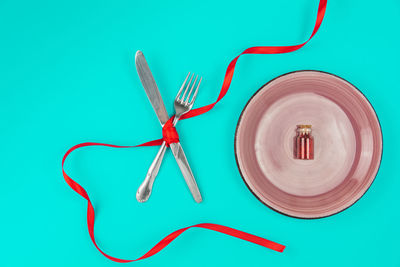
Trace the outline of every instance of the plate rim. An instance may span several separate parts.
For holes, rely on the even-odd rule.
[[[374,107],[369,100],[361,90],[357,88],[354,84],[339,76],[335,74],[329,72],[318,70],[305,69],[303,70],[297,70],[285,73],[277,76],[270,80],[266,83],[261,86],[249,99],[243,108],[241,112],[236,126],[234,138],[234,151],[237,168],[244,183],[251,193],[263,204],[272,210],[278,213],[292,218],[310,220],[326,218],[335,215],[344,211],[351,207],[363,197],[371,187],[379,173],[381,166],[383,155],[384,148],[383,139],[383,135],[382,126],[376,111]],[[348,206],[338,211],[328,215],[312,217],[302,217],[289,214],[283,212],[269,205],[259,198],[259,196],[254,192],[246,181],[241,169],[240,166],[237,153],[237,141],[238,129],[240,125],[243,115],[248,106],[252,100],[263,88],[277,79],[287,75],[293,74],[299,72],[314,72],[326,74],[333,76],[340,79],[354,87],[367,101],[371,107],[377,119],[379,125],[381,146],[381,150],[379,162],[378,167],[370,185],[366,189],[355,201]]]

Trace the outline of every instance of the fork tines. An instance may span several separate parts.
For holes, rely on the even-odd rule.
[[[192,99],[190,101],[190,97],[192,93],[198,79],[198,75],[197,74],[193,83],[192,82],[194,76],[194,72],[191,76],[187,86],[186,83],[190,75],[190,72],[189,72],[180,89],[177,95],[175,100],[183,104],[188,105],[193,105],[195,99],[197,95],[200,84],[202,80],[202,77],[200,77],[199,81],[193,95]],[[192,85],[186,98],[186,102],[185,100],[185,97],[190,85]],[[182,90],[185,88],[185,90],[181,97]],[[186,89],[185,87],[186,84]]]

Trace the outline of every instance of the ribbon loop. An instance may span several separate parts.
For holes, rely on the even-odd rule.
[[[170,144],[179,142],[179,136],[175,127],[172,122],[174,117],[171,117],[164,125],[162,129],[163,140],[166,142],[166,146],[169,147]]]

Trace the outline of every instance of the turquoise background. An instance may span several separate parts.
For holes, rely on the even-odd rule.
[[[86,148],[73,153],[66,164],[67,172],[87,189],[97,212],[95,231],[99,245],[110,255],[131,259],[141,256],[164,236],[176,229],[201,222],[219,223],[253,233],[287,245],[287,249],[282,254],[227,236],[210,231],[198,229],[188,231],[156,256],[130,265],[141,266],[400,266],[399,247],[400,231],[399,122],[400,2],[396,0],[366,1],[330,0],[321,29],[312,41],[298,52],[280,55],[247,55],[240,58],[230,90],[225,99],[207,114],[180,123],[177,128],[205,201],[199,205],[192,200],[171,153],[167,153],[150,200],[140,205],[135,199],[135,193],[158,148],[115,149],[105,148]],[[135,71],[134,56],[137,49],[143,50],[171,115],[173,97],[188,71],[200,73],[204,78],[195,106],[207,105],[217,97],[228,63],[245,48],[262,45],[288,45],[301,43],[308,37],[314,24],[318,0],[178,1],[22,1],[0,0],[0,132],[1,142],[0,165],[1,175],[0,266],[121,266],[104,258],[91,243],[86,228],[86,201],[73,192],[64,182],[61,171],[61,158],[68,148],[78,143],[88,141],[132,145],[161,137],[161,129]],[[383,128],[384,150],[382,165],[375,181],[365,196],[352,207],[337,215],[323,219],[311,220],[294,219],[277,213],[264,206],[248,190],[240,176],[235,163],[233,144],[235,127],[241,111],[252,94],[270,79],[287,72],[304,69],[324,70],[343,77],[358,87],[368,98],[375,108]]]

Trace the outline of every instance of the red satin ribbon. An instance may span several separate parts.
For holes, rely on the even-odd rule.
[[[165,141],[167,146],[172,143],[176,143],[179,142],[179,136],[177,132],[175,126],[174,128],[173,121],[174,117],[171,117],[164,125],[162,129],[162,132],[163,138],[161,139]]]
[[[170,234],[164,238],[146,253],[142,256],[134,260],[126,260],[113,257],[107,254],[100,249],[96,243],[94,233],[94,225],[95,215],[93,206],[87,193],[84,188],[68,176],[64,170],[64,164],[66,159],[71,152],[79,148],[89,146],[103,146],[117,148],[129,148],[143,146],[154,146],[161,145],[164,140],[168,145],[179,140],[178,134],[172,124],[172,117],[163,129],[163,138],[145,143],[135,146],[121,146],[98,143],[82,143],[74,146],[67,151],[62,160],[62,170],[64,178],[67,183],[71,188],[88,201],[87,216],[87,223],[90,237],[96,248],[107,258],[114,261],[124,263],[140,260],[153,256],[164,248],[182,233],[191,228],[203,228],[226,234],[232,236],[254,243],[279,252],[283,251],[285,246],[263,238],[221,225],[205,223],[191,226],[180,229]],[[185,119],[201,115],[212,109],[226,94],[230,86],[234,72],[235,65],[240,56],[244,54],[276,54],[292,52],[301,48],[316,34],[323,20],[326,8],[327,0],[320,0],[316,22],[312,33],[308,40],[301,44],[289,46],[274,46],[252,47],[245,50],[230,62],[226,72],[221,90],[217,99],[214,103],[192,110],[181,117],[181,119]]]

